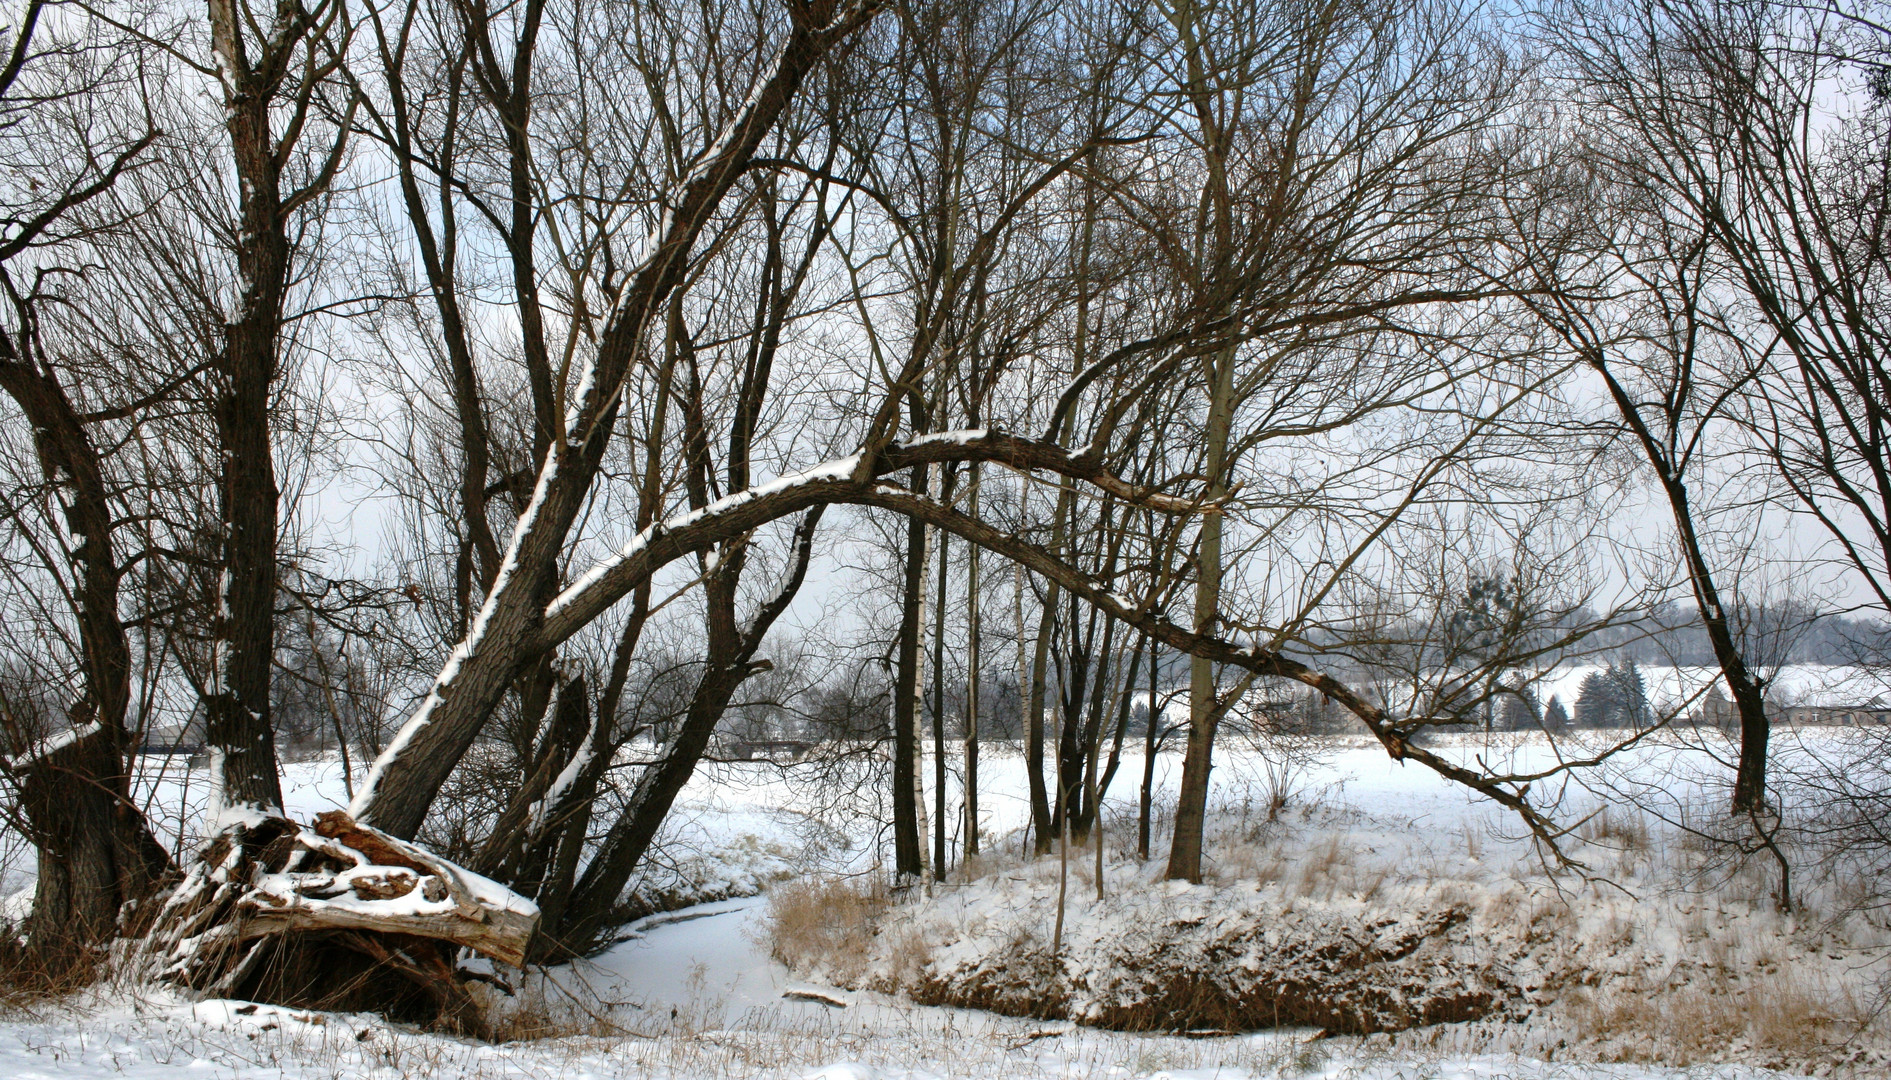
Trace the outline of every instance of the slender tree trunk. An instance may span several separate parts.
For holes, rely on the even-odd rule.
[[[1122,751],[1133,706],[1133,697],[1136,681],[1140,674],[1144,648],[1148,642],[1145,638],[1131,653],[1129,666],[1115,700],[1118,712],[1109,757],[1098,782],[1098,804],[1105,797],[1120,767]]]
[[[1060,753],[1057,761],[1056,784],[1056,804],[1053,810],[1053,817],[1059,823],[1058,840],[1059,871],[1058,890],[1052,952],[1053,957],[1060,955],[1065,918],[1068,880],[1070,839],[1068,830],[1069,816],[1066,811],[1067,795],[1066,778],[1063,769],[1063,758]],[[1058,738],[1061,745],[1063,731],[1069,721],[1060,708]]]
[[[948,861],[947,812],[947,767],[945,725],[945,644],[946,612],[949,583],[949,534],[940,528],[937,532],[938,568],[933,624],[932,695],[932,724],[934,767],[934,797],[933,876],[936,881],[945,881]],[[948,468],[943,470],[940,499],[946,506],[952,503],[955,472]]]
[[[1091,741],[1085,773],[1086,800],[1089,805],[1090,837],[1095,842],[1095,883],[1098,900],[1104,899],[1104,868],[1103,849],[1104,833],[1099,801],[1100,791],[1098,780],[1098,761],[1101,739]]]
[[[1025,572],[1022,565],[1013,563],[1013,599],[1014,639],[1016,647],[1016,683],[1019,697],[1020,719],[1024,725],[1027,781],[1031,811],[1030,826],[1027,830],[1034,849],[1042,843],[1043,821],[1048,819],[1047,801],[1044,795],[1042,777],[1042,733],[1030,731],[1030,686],[1032,679],[1032,667],[1027,654],[1023,599],[1025,588]]]
[[[1677,457],[1646,421],[1636,400],[1616,378],[1599,347],[1587,349],[1589,365],[1601,376],[1622,417],[1642,447],[1645,456],[1658,475],[1670,508],[1699,610],[1700,618],[1739,713],[1741,741],[1731,808],[1733,815],[1753,814],[1766,809],[1766,773],[1770,723],[1765,715],[1763,683],[1754,676],[1735,637],[1693,518],[1689,494]],[[1675,423],[1670,417],[1669,430],[1674,431]]]
[[[1151,659],[1148,686],[1149,693],[1147,722],[1145,731],[1143,767],[1139,793],[1138,832],[1138,857],[1146,862],[1150,856],[1151,822],[1153,786],[1160,722],[1158,699],[1158,656],[1153,640],[1150,644]]]
[[[1072,596],[1065,614],[1069,620],[1065,633],[1069,646],[1066,663],[1058,672],[1055,712],[1059,715],[1056,771],[1060,785],[1052,805],[1053,825],[1059,836],[1068,836],[1075,842],[1083,842],[1074,818],[1080,820],[1083,810],[1080,802],[1083,780],[1083,730],[1082,719],[1088,685],[1090,661],[1089,645],[1078,638],[1079,612],[1076,597]],[[1090,630],[1094,632],[1094,618]]]
[[[1026,767],[1031,799],[1035,854],[1042,856],[1052,852],[1055,837],[1053,812],[1044,777],[1046,684],[1051,634],[1054,625],[1058,589],[1048,582],[1035,640],[1030,673],[1029,691],[1026,697]]]
[[[1078,844],[1086,843],[1091,828],[1098,819],[1099,809],[1095,795],[1099,789],[1098,774],[1104,720],[1115,703],[1108,692],[1115,677],[1119,677],[1122,670],[1114,648],[1115,620],[1106,620],[1101,646],[1093,650],[1097,668],[1091,681],[1086,718],[1080,729],[1076,763],[1082,771],[1083,793],[1079,811],[1073,824],[1073,836]]]
[[[967,864],[979,854],[978,767],[981,626],[980,603],[980,550],[975,544],[968,547],[967,599],[967,669],[964,732],[964,851]],[[969,515],[976,520],[979,512],[980,471],[978,463],[971,466],[968,500]]]
[[[920,654],[921,603],[925,585],[926,527],[915,519],[907,522],[907,540],[893,702],[894,756],[892,771],[896,878],[905,883],[917,879],[924,871],[923,845],[920,833],[918,795],[918,689]],[[912,482],[915,490],[924,490],[926,479],[924,467],[913,469]]]
[[[1766,808],[1766,780],[1770,722],[1765,712],[1763,685],[1747,665],[1722,604],[1722,600],[1694,529],[1685,489],[1679,478],[1670,478],[1666,484],[1687,559],[1703,625],[1739,713],[1740,744],[1731,809],[1736,816],[1762,813]]]
[[[1190,722],[1167,878],[1200,882],[1206,809],[1214,739],[1221,710],[1216,694],[1215,664],[1207,659],[1196,655],[1190,660]],[[1207,497],[1216,506],[1203,516],[1199,546],[1193,628],[1197,634],[1212,635],[1217,631],[1222,572],[1222,519],[1218,501],[1226,496],[1227,448],[1232,419],[1233,368],[1234,356],[1232,348],[1218,355],[1210,365],[1211,404],[1207,435]]]

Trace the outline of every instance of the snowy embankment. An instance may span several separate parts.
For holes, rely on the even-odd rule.
[[[1062,948],[1051,958],[1060,863],[1020,858],[1027,807],[1021,762],[995,745],[987,753],[982,799],[987,854],[971,873],[890,906],[869,888],[885,858],[875,784],[760,763],[711,766],[690,786],[641,885],[653,903],[770,889],[769,897],[728,901],[645,918],[603,956],[533,976],[514,998],[495,997],[496,1024],[523,1040],[492,1046],[414,1031],[372,1017],[301,1013],[236,1002],[195,1002],[124,986],[0,1019],[0,1076],[560,1077],[756,1078],[1151,1077],[1513,1078],[1520,1080],[1758,1079],[1775,1073],[1889,1076],[1882,1031],[1868,1023],[1891,938],[1877,922],[1828,904],[1788,918],[1770,910],[1767,877],[1756,868],[1713,876],[1710,857],[1657,821],[1616,809],[1587,823],[1579,854],[1606,883],[1547,877],[1502,812],[1360,740],[1333,740],[1289,775],[1286,811],[1266,819],[1284,774],[1263,755],[1235,746],[1218,759],[1208,881],[1196,888],[1161,884],[1159,854],[1169,823],[1156,821],[1157,861],[1133,859],[1135,758],[1127,759],[1106,811],[1105,899],[1095,900],[1094,849],[1072,852]],[[308,817],[344,800],[332,762],[291,767],[291,809]],[[1541,763],[1546,747],[1518,737],[1460,741],[1463,755]],[[1171,989],[1149,973],[1182,970],[1213,991],[1163,1015],[1147,1004]],[[1315,1036],[1370,1027],[1344,1017],[1452,1020],[1482,1018],[1369,1035]],[[1098,1022],[1126,1028],[1257,1026],[1271,1029],[1205,1038],[1087,1027]],[[1301,999],[1341,1014],[1282,1008],[1282,975],[1298,978]],[[1559,814],[1572,821],[1600,802],[1593,793],[1569,791]],[[793,934],[792,901],[825,892],[828,898]],[[1157,806],[1172,802],[1176,760],[1159,760]],[[1689,772],[1651,750],[1650,767],[1669,779]],[[924,1004],[953,1001],[1030,1015]]]
[[[119,989],[0,1020],[0,1075],[18,1080],[275,1078],[285,1080],[601,1080],[624,1077],[674,1080],[1258,1080],[1269,1076],[1369,1080],[1778,1080],[1778,1074],[1739,1066],[1689,1070],[1544,1061],[1508,1054],[1442,1052],[1343,1039],[1314,1040],[1309,1029],[1292,1029],[1210,1038],[1125,1033],[913,1004],[897,998],[802,984],[764,954],[765,902],[747,899],[647,919],[641,932],[591,963],[552,971],[521,995],[521,1005],[558,1026],[552,1036],[492,1045],[413,1031],[368,1015],[312,1013],[222,1000],[196,1002]]]
[[[1277,818],[1269,819],[1266,761],[1232,754],[1221,771],[1208,881],[1198,887],[1162,881],[1160,863],[1135,861],[1121,840],[1134,829],[1119,818],[1106,836],[1103,896],[1098,898],[1094,846],[1074,851],[1067,869],[1055,859],[988,858],[969,875],[896,901],[847,881],[775,889],[772,951],[799,973],[937,1004],[1130,1030],[1253,1029],[1289,1024],[1476,1053],[1508,1048],[1536,1056],[1685,1065],[1732,1062],[1856,1076],[1891,1075],[1891,1040],[1877,1014],[1890,970],[1891,934],[1880,913],[1847,907],[1843,881],[1802,869],[1802,910],[1778,913],[1770,862],[1731,863],[1723,849],[1585,789],[1563,792],[1563,817],[1588,820],[1566,844],[1589,875],[1550,874],[1514,823],[1422,770],[1392,764],[1357,742],[1304,766],[1303,787]],[[1655,743],[1637,750],[1603,791],[1662,776],[1668,803],[1719,804],[1686,743]],[[1450,752],[1539,768],[1551,752],[1542,742],[1515,736],[1450,740]],[[1061,938],[1058,942],[1060,876],[1065,878]]]

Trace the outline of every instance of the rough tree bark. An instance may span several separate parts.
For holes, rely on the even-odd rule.
[[[270,685],[277,586],[278,500],[269,412],[278,363],[292,253],[288,232],[295,210],[323,193],[339,168],[350,122],[344,119],[324,164],[306,185],[285,193],[283,171],[299,141],[318,86],[340,63],[320,54],[341,13],[340,0],[326,0],[315,7],[279,6],[263,27],[242,0],[208,0],[211,45],[222,90],[226,130],[238,194],[235,254],[239,289],[234,317],[226,322],[212,369],[213,410],[220,454],[219,504],[222,570],[211,628],[215,651],[206,708],[206,739],[215,752],[220,796],[225,805],[279,810],[282,801],[271,719]]]
[[[69,559],[84,697],[71,714],[72,731],[23,748],[6,764],[18,782],[22,815],[40,858],[28,946],[39,968],[56,976],[84,958],[86,949],[112,937],[123,905],[148,897],[169,865],[168,855],[151,836],[141,813],[131,801],[128,763],[135,748],[126,724],[131,690],[131,654],[119,608],[122,570],[115,553],[110,490],[100,455],[55,371],[37,361],[31,304],[18,303],[21,339],[0,329],[0,386],[27,417],[45,478],[57,491],[68,534],[77,540]]]

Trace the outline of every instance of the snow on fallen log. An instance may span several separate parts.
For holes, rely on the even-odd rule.
[[[23,773],[32,767],[48,760],[60,752],[99,733],[104,729],[95,721],[89,721],[40,740],[25,750],[11,757],[0,756],[0,766],[9,772]]]
[[[269,959],[270,947],[303,937],[320,947],[344,949],[392,970],[420,988],[455,1027],[476,1025],[476,1014],[453,962],[460,947],[505,964],[521,967],[540,917],[536,905],[502,886],[421,848],[334,811],[318,815],[311,828],[277,815],[250,814],[230,820],[157,913],[144,942],[157,978],[218,996],[256,995],[260,964]],[[301,986],[321,979],[320,964],[301,974]]]

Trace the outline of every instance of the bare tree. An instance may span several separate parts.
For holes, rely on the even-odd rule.
[[[59,327],[45,327],[43,314],[60,303],[59,280],[84,273],[87,239],[113,224],[113,214],[86,214],[128,171],[137,168],[160,133],[134,111],[124,112],[142,56],[136,36],[88,18],[42,22],[50,5],[32,0],[10,31],[0,76],[0,144],[13,176],[34,178],[5,192],[6,226],[0,240],[0,287],[5,289],[9,317],[0,328],[0,388],[24,421],[41,474],[42,491],[10,490],[6,514],[32,547],[65,607],[53,617],[69,628],[79,685],[64,724],[29,710],[17,687],[3,710],[9,773],[18,791],[18,824],[40,853],[29,945],[45,971],[58,975],[114,932],[120,907],[148,896],[169,861],[131,801],[129,765],[137,740],[129,725],[134,663],[120,588],[131,564],[121,558],[120,526],[127,515],[123,481],[115,475],[111,433],[175,389],[174,382],[146,395],[127,394],[121,386],[82,387],[92,372],[67,352]],[[58,510],[29,534],[26,523],[40,504]]]
[[[295,3],[262,14],[239,0],[213,0],[208,7],[211,55],[200,70],[216,78],[222,93],[231,162],[237,185],[232,248],[238,279],[213,371],[215,417],[220,445],[221,582],[212,631],[217,649],[206,717],[207,738],[218,753],[222,797],[230,806],[282,807],[269,695],[277,601],[279,497],[269,416],[289,312],[286,307],[295,254],[292,238],[296,213],[324,194],[342,166],[353,107],[351,95],[333,78],[350,35],[343,0],[324,0],[311,9]],[[329,144],[309,150],[321,127],[312,123],[325,110],[345,115],[333,128]]]

